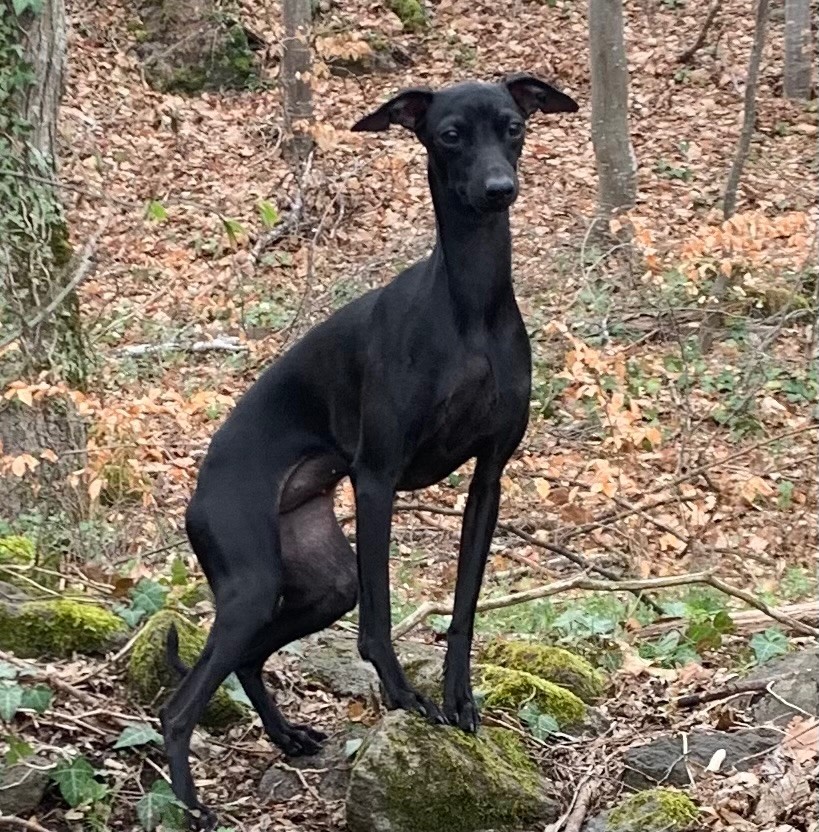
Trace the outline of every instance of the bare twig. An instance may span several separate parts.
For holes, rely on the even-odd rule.
[[[0,826],[6,826],[24,830],[28,830],[28,832],[50,832],[34,820],[26,820],[22,818],[15,816],[0,815]]]
[[[121,348],[119,352],[124,355],[131,357],[139,357],[154,354],[181,351],[194,353],[215,352],[223,351],[232,353],[245,352],[249,349],[246,344],[242,344],[236,336],[222,336],[204,341],[198,341],[188,344],[176,341],[154,344],[148,344],[132,345]]]
[[[564,832],[579,832],[586,817],[593,796],[600,786],[600,782],[588,780],[580,786],[575,795],[574,805],[566,820],[564,828]]]
[[[534,546],[550,551],[567,559],[589,572],[593,572],[613,581],[619,581],[621,576],[613,571],[589,561],[585,556],[559,545],[541,539],[512,524],[500,520],[497,524],[497,528],[512,534],[524,540]],[[395,506],[395,511],[425,511],[444,515],[462,517],[463,511],[446,507],[429,506],[422,504],[406,504],[400,503]],[[509,557],[538,569],[544,569],[540,565],[530,559],[511,553],[506,553]],[[652,599],[648,598],[637,591],[636,595],[656,612],[662,615],[662,610]]]
[[[584,572],[573,577],[517,593],[478,601],[477,612],[483,612],[508,607],[577,589],[607,592],[632,592],[700,583],[709,584],[713,574],[709,571],[657,578],[610,581],[603,581],[588,578]],[[445,602],[428,601],[423,603],[411,614],[396,625],[392,631],[393,639],[402,636],[420,624],[431,615],[451,615],[453,610],[453,603],[451,599]]]
[[[679,54],[677,60],[681,63],[688,63],[694,56],[704,45],[708,34],[722,5],[723,0],[714,0],[709,10],[696,40],[692,46]]]
[[[779,681],[792,678],[800,675],[800,671],[795,671],[778,676],[755,680],[742,680],[733,682],[718,690],[682,696],[677,698],[675,704],[681,708],[691,708],[699,705],[721,700],[748,693],[754,693],[768,691],[771,685]],[[809,671],[801,671],[803,675]]]

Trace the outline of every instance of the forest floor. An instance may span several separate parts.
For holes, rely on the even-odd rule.
[[[651,579],[715,569],[722,580],[770,606],[808,601],[816,596],[816,371],[811,334],[816,311],[816,103],[787,102],[781,92],[783,20],[772,19],[763,65],[755,135],[734,220],[722,223],[721,196],[737,142],[753,17],[750,2],[727,0],[706,46],[686,65],[677,56],[696,39],[704,12],[697,4],[667,0],[626,5],[626,35],[632,83],[631,125],[640,188],[631,241],[602,246],[588,234],[596,198],[584,5],[565,0],[551,2],[440,0],[426,33],[409,35],[382,5],[346,0],[318,17],[316,51],[329,61],[382,34],[413,61],[389,74],[339,77],[319,59],[314,76],[317,150],[301,180],[280,154],[281,99],[275,81],[280,30],[277,4],[242,1],[242,21],[270,44],[263,80],[251,91],[186,98],[154,92],[145,85],[135,48],[133,9],[123,0],[70,4],[69,78],[62,110],[60,171],[76,246],[94,237],[96,270],[81,288],[81,302],[99,367],[81,406],[93,425],[84,480],[97,501],[74,541],[79,582],[105,599],[145,577],[159,581],[180,560],[191,576],[198,570],[183,537],[182,517],[208,438],[259,371],[316,321],[360,293],[383,283],[429,250],[435,234],[421,148],[399,130],[380,135],[351,134],[348,127],[397,88],[526,70],[557,81],[582,104],[578,115],[533,119],[522,163],[522,193],[513,211],[515,281],[535,354],[531,426],[503,481],[501,528],[495,538],[484,597],[499,596],[577,574],[578,567],[555,550],[562,548],[625,577]],[[599,783],[593,808],[612,806],[620,789],[621,750],[659,732],[743,720],[742,713],[711,708],[683,713],[671,704],[678,694],[723,684],[770,653],[816,642],[764,624],[761,633],[719,626],[717,613],[746,609],[742,601],[700,586],[657,593],[681,619],[676,637],[640,634],[653,621],[627,594],[572,593],[482,614],[478,634],[522,633],[568,644],[603,636],[625,653],[603,707],[614,726],[605,740],[557,744],[548,766],[557,799],[567,808],[584,773],[594,770]],[[132,806],[164,761],[160,752],[111,759],[109,728],[94,723],[94,709],[141,714],[125,696],[118,664],[83,660],[47,668],[91,697],[86,703],[58,694],[59,716],[39,726],[52,746],[71,746],[108,766],[119,787],[108,829],[139,829]],[[341,806],[305,795],[272,806],[255,798],[260,773],[277,757],[254,724],[213,740],[214,752],[195,765],[205,797],[236,830],[334,830],[343,828]],[[409,506],[396,513],[392,566],[396,623],[426,601],[446,601],[454,586],[458,528],[469,482],[468,468],[421,494],[401,497]],[[377,716],[305,684],[290,656],[271,659],[285,712],[334,729],[348,718],[369,722]],[[732,277],[709,350],[700,345],[709,289],[721,268]],[[239,351],[143,350],[144,345],[181,344],[236,337]],[[300,204],[299,223],[270,246],[270,214],[260,203],[272,204],[284,222]],[[89,828],[54,799],[45,828]],[[413,629],[408,637],[436,641],[445,622],[438,616]],[[806,803],[782,820],[798,830],[817,829]],[[352,533],[352,494],[346,484],[338,492],[338,511]],[[713,808],[706,827],[738,830]],[[800,762],[805,783],[817,759]]]

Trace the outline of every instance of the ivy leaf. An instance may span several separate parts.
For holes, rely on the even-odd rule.
[[[15,683],[5,682],[0,685],[0,717],[5,722],[10,722],[14,717],[22,703],[23,691],[22,687]]]
[[[181,820],[184,807],[174,795],[168,783],[163,780],[156,780],[148,793],[141,798],[136,805],[137,816],[147,832],[151,832],[164,820],[169,827],[178,828]]]
[[[69,762],[63,761],[52,771],[51,778],[56,782],[65,801],[73,808],[82,805],[96,802],[107,794],[107,786],[95,780],[95,771],[89,762],[83,757],[79,757]]]
[[[756,661],[759,665],[771,659],[784,654],[788,651],[788,638],[781,630],[774,628],[769,628],[763,632],[755,634],[750,640],[750,646],[754,653]]]
[[[157,582],[147,578],[142,578],[131,591],[132,605],[135,610],[141,610],[148,616],[152,615],[164,607],[168,589]]]
[[[40,715],[50,708],[53,698],[53,692],[46,684],[41,684],[34,687],[23,689],[21,707],[25,709],[33,710]]]
[[[6,736],[5,741],[9,747],[5,755],[5,761],[7,765],[12,765],[31,756],[34,752],[34,748],[26,742],[14,736]]]
[[[0,660],[0,680],[5,680],[16,679],[19,674],[19,668],[12,664],[4,660]]]
[[[247,706],[249,708],[253,708],[251,703],[235,674],[230,674],[223,683],[229,697],[234,701]]]
[[[275,226],[279,220],[278,212],[274,205],[267,201],[259,201],[258,207],[261,220],[263,225],[269,229]]]
[[[145,611],[132,606],[116,605],[113,608],[114,613],[124,620],[130,628],[134,628],[145,615]]]
[[[113,747],[115,749],[135,747],[153,742],[161,745],[163,740],[162,736],[151,726],[145,723],[135,723],[125,727],[117,739]]]
[[[145,211],[145,218],[160,222],[166,220],[168,216],[167,211],[160,201],[152,200],[147,204]]]

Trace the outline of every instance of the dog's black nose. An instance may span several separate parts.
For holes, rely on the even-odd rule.
[[[515,195],[515,183],[510,177],[502,176],[488,179],[485,186],[486,190],[486,196],[489,200],[496,201],[507,200]]]

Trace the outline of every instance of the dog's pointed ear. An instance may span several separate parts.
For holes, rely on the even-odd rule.
[[[546,113],[573,112],[578,111],[578,104],[569,96],[547,83],[525,73],[520,73],[506,77],[502,82],[524,114],[527,118],[538,110]]]
[[[392,124],[397,124],[410,130],[416,132],[422,118],[432,101],[433,93],[429,88],[412,88],[401,92],[373,112],[359,120],[351,129],[356,132],[369,131],[385,131]]]

